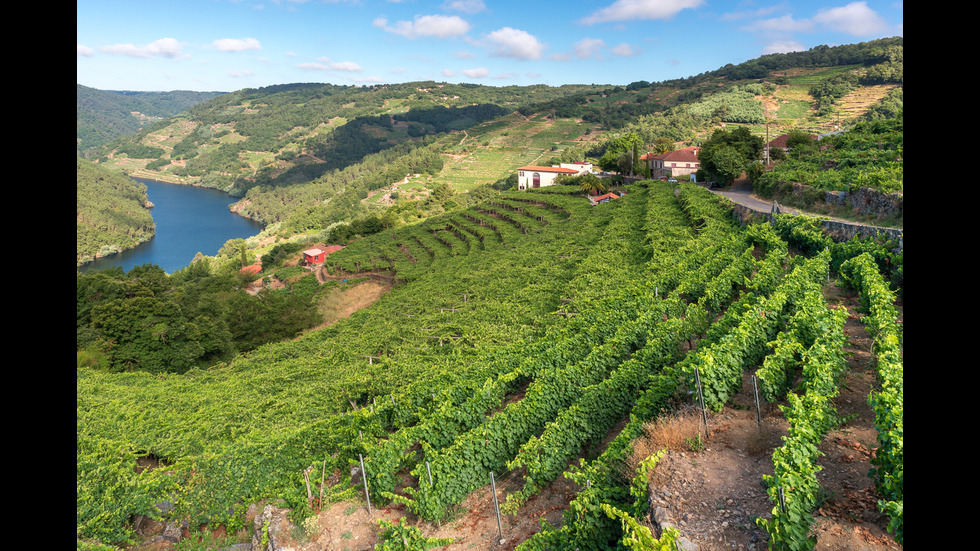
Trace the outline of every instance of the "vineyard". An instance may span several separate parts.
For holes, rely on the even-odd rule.
[[[757,379],[762,402],[778,405],[789,427],[771,458],[774,473],[761,479],[772,504],[771,514],[756,521],[773,549],[813,549],[810,531],[819,500],[817,445],[841,421],[833,405],[846,364],[843,325],[851,312],[829,306],[820,289],[833,279],[858,293],[865,326],[873,338],[878,384],[869,397],[879,435],[871,474],[896,542],[903,539],[903,335],[895,307],[902,257],[870,242],[833,243],[809,219],[777,216],[770,222],[739,226],[724,203],[701,187],[655,181],[629,186],[622,198],[595,206],[558,186],[531,193],[506,192],[493,201],[366,237],[329,257],[325,268],[333,277],[383,271],[394,275],[395,287],[373,305],[338,323],[288,342],[264,346],[229,363],[180,375],[110,374],[80,368],[77,373],[77,525],[79,548],[121,543],[132,537],[131,514],[153,514],[164,501],[172,518],[237,530],[245,525],[245,510],[256,501],[278,499],[292,510],[297,525],[330,502],[363,499],[366,491],[374,505],[399,504],[422,522],[448,523],[469,496],[505,475],[520,483],[500,504],[501,515],[512,514],[556,480],[567,477],[579,488],[558,525],[544,525],[516,549],[666,549],[683,534],[671,529],[656,535],[642,520],[648,512],[647,476],[664,454],[653,453],[632,473],[623,469],[645,424],[675,408],[694,404],[709,413],[721,410],[752,373]],[[382,523],[384,549],[422,548],[447,542],[425,538],[416,525]],[[137,469],[144,457],[160,461],[160,469]],[[305,474],[333,473],[329,485]],[[581,450],[608,443],[586,459]],[[363,466],[363,478],[351,479],[351,468]]]

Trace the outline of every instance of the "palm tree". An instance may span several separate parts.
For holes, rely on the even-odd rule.
[[[581,176],[580,187],[582,191],[587,193],[591,192],[602,193],[606,192],[608,188],[601,178],[599,178],[593,174],[586,174]]]

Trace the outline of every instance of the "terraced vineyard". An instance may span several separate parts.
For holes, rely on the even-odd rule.
[[[563,474],[580,488],[558,526],[546,526],[517,547],[521,549],[617,549],[641,542],[652,550],[657,538],[638,520],[647,513],[646,472],[655,467],[657,454],[642,462],[639,474],[621,470],[645,422],[701,396],[706,409],[717,412],[740,388],[746,370],[758,374],[769,401],[785,404],[792,428],[773,459],[776,475],[764,481],[773,503],[772,515],[759,521],[775,549],[806,549],[818,487],[812,451],[835,418],[831,404],[844,363],[840,342],[846,311],[828,308],[819,287],[839,274],[861,292],[880,342],[876,349],[883,386],[871,397],[879,416],[881,450],[875,476],[897,540],[902,541],[902,337],[875,247],[857,243],[837,244],[790,217],[741,227],[715,196],[696,186],[644,182],[628,188],[625,197],[593,207],[584,199],[549,187],[535,193],[505,193],[492,202],[367,237],[330,256],[325,269],[334,275],[392,272],[399,282],[383,299],[343,322],[286,343],[266,346],[225,365],[180,376],[100,373],[81,369],[77,372],[78,539],[115,542],[127,535],[129,515],[147,512],[164,499],[173,504],[172,516],[197,524],[225,525],[230,533],[244,526],[245,508],[258,500],[280,498],[300,522],[326,501],[362,498],[366,487],[374,504],[401,503],[418,519],[439,523],[453,517],[469,495],[489,485],[491,473],[519,478],[521,489],[506,496],[502,514],[510,514]],[[311,471],[339,473],[338,483],[308,489],[302,475]],[[392,541],[425,540],[416,526],[386,530]],[[138,457],[157,457],[167,467],[133,474]],[[591,461],[578,461],[581,448],[608,442]],[[363,487],[346,474],[364,461]],[[667,530],[658,541],[664,545],[682,534]]]

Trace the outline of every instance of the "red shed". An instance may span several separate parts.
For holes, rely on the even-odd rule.
[[[323,263],[326,257],[335,252],[344,248],[343,246],[337,245],[329,245],[324,248],[316,247],[303,251],[304,259],[308,264],[316,264]]]
[[[303,251],[304,259],[307,263],[320,263],[324,262],[326,255],[326,251],[318,248],[312,248],[307,250]]]

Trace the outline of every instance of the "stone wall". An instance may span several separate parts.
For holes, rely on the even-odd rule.
[[[847,241],[856,236],[864,238],[877,237],[896,241],[899,249],[903,249],[903,230],[866,225],[852,222],[829,220],[824,220],[822,224],[824,228],[835,242]],[[752,223],[767,219],[773,211],[759,211],[743,205],[732,203],[733,217],[742,224]],[[775,208],[778,214],[778,203]]]
[[[826,193],[825,202],[846,206],[863,215],[885,218],[899,219],[903,217],[903,209],[904,199],[902,194],[892,193],[888,194],[869,188],[862,187],[852,192],[836,191]],[[794,184],[794,192],[796,187],[801,184]]]

